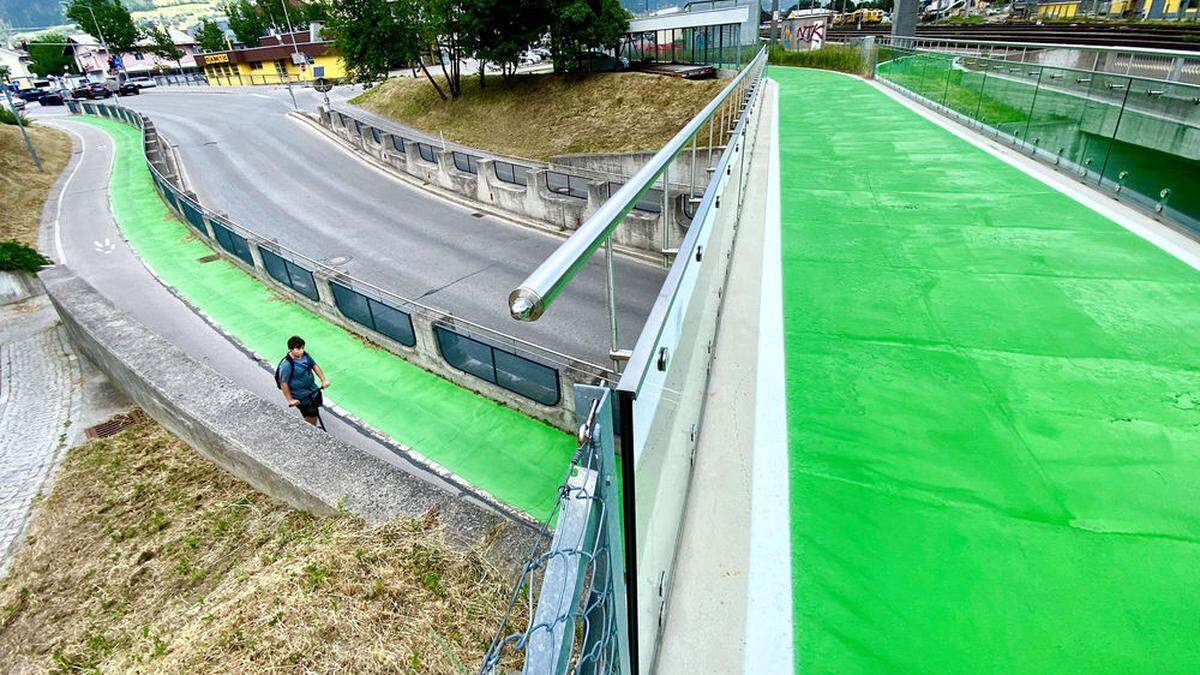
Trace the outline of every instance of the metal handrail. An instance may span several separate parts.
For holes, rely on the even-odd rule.
[[[919,36],[908,37],[892,36],[876,36],[879,43],[891,46],[911,46],[918,42],[930,42],[990,46],[1048,49],[1072,49],[1084,51],[1098,51],[1116,53],[1127,53],[1177,58],[1200,59],[1200,51],[1181,50],[1157,48],[1140,48],[1104,45],[1086,45],[1062,43],[1045,43],[950,39]],[[909,43],[908,45],[892,43]]]
[[[509,295],[510,313],[515,320],[535,321],[543,314],[557,296],[639,201],[647,190],[660,178],[674,159],[717,111],[766,57],[766,50],[764,46],[745,68],[615,193]]]

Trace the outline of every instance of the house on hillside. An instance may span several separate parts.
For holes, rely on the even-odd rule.
[[[173,43],[185,54],[177,61],[162,58],[150,52],[153,42],[147,38],[139,41],[138,46],[146,49],[121,54],[121,71],[130,77],[148,76],[156,74],[197,72],[198,68],[195,60],[196,42],[189,34],[171,27],[168,31]],[[83,33],[76,33],[68,36],[68,49],[73,56],[77,69],[91,80],[98,81],[118,75],[108,52],[93,36]]]

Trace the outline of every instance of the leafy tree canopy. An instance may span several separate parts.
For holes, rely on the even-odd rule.
[[[257,7],[246,0],[229,1],[224,7],[224,11],[228,19],[228,23],[238,42],[248,46],[258,46],[259,38],[267,33],[268,25]]]
[[[71,0],[66,9],[66,16],[75,22],[78,29],[106,42],[111,53],[117,54],[135,51],[135,45],[142,36],[133,21],[129,11],[120,0]]]
[[[65,67],[70,72],[74,72],[76,68],[72,57],[66,53],[65,44],[67,40],[65,35],[57,33],[49,33],[32,39],[26,44],[31,59],[30,70],[39,76],[62,75]]]
[[[228,47],[224,33],[216,23],[206,20],[204,20],[195,35],[200,51],[213,52],[226,50]]]
[[[151,52],[164,59],[171,60],[178,60],[184,56],[183,50],[176,46],[171,38],[168,30],[162,27],[146,23],[142,28],[143,33],[152,40]]]

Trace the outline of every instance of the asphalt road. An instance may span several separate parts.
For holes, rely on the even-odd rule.
[[[228,214],[232,219],[303,254],[322,261],[348,257],[350,261],[337,265],[355,277],[463,318],[598,365],[608,363],[609,338],[603,257],[597,255],[537,323],[516,322],[508,316],[506,295],[562,241],[557,237],[490,216],[474,217],[471,209],[449,202],[376,169],[286,114],[291,106],[287,90],[260,88],[232,94],[197,88],[159,88],[121,102],[149,115],[181,155],[186,180],[205,205]],[[632,347],[665,276],[661,268],[618,256],[616,268],[622,347]],[[295,90],[301,107],[314,111],[319,95],[311,90]],[[334,92],[335,103],[354,92]]]

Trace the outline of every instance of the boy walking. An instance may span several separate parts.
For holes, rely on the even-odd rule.
[[[318,420],[319,409],[323,402],[321,390],[328,387],[329,383],[319,366],[305,350],[305,341],[297,336],[293,336],[287,341],[288,352],[276,369],[277,383],[289,405],[299,409],[306,422],[315,426]],[[321,386],[317,388],[313,373],[321,380]]]

